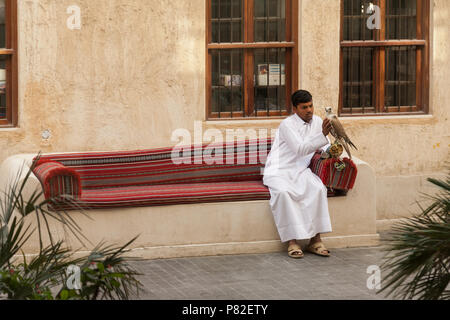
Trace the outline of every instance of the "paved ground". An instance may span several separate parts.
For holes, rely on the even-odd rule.
[[[333,249],[331,258],[325,258],[306,253],[304,259],[293,259],[282,253],[182,258],[133,262],[133,264],[143,275],[139,277],[146,290],[140,294],[139,299],[159,300],[261,300],[293,299],[298,300],[340,299],[349,300],[357,299],[361,300],[384,299],[385,296],[367,288],[367,279],[371,276],[367,272],[367,268],[372,265],[381,265],[384,254],[380,247],[362,248]]]

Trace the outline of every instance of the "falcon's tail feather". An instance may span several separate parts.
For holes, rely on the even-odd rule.
[[[344,139],[344,141],[340,141],[347,153],[350,159],[352,159],[351,152],[350,153],[350,148],[349,148],[347,143]]]
[[[348,137],[347,139],[345,139],[348,144],[355,149],[358,150],[357,148]]]

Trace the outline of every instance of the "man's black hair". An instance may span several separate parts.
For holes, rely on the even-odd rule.
[[[309,91],[303,90],[299,90],[295,92],[294,92],[291,98],[292,99],[292,103],[294,107],[301,103],[307,103],[312,101],[312,96]]]

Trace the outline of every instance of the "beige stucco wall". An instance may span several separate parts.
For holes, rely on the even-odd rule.
[[[203,121],[202,130],[216,128],[223,131],[227,128],[260,129],[277,127],[281,120],[223,122],[205,121],[205,0],[178,1],[160,0],[79,0],[76,4],[81,8],[82,30],[70,30],[66,27],[67,7],[75,3],[70,0],[19,0],[19,127],[14,129],[0,129],[0,161],[11,155],[19,153],[100,150],[119,150],[174,145],[171,135],[176,128],[186,128],[193,133],[195,120]],[[450,95],[448,95],[450,67],[449,38],[450,2],[446,0],[433,0],[432,5],[432,18],[430,92],[430,116],[353,119],[344,119],[349,134],[360,149],[353,154],[374,166],[377,177],[377,186],[387,198],[379,199],[379,218],[385,219],[393,217],[387,208],[397,200],[395,193],[397,178],[416,177],[423,180],[428,174],[443,173],[450,143],[449,126]],[[337,107],[339,83],[339,0],[300,0],[299,26],[300,44],[300,86],[312,91],[318,114],[323,114],[321,107],[328,105]],[[49,129],[52,135],[48,141],[41,139],[42,131]],[[411,187],[411,201],[419,188]]]
[[[70,15],[65,11],[74,1],[50,0],[25,1],[19,0],[19,52],[20,98],[19,129],[2,131],[0,138],[1,158],[23,151],[57,151],[143,148],[168,145],[173,128],[191,126],[194,120],[204,118],[204,29],[204,1],[118,0],[83,0],[76,3],[81,9],[82,30],[69,30],[66,26],[66,21]],[[49,128],[53,137],[47,142],[42,141],[41,132]]]

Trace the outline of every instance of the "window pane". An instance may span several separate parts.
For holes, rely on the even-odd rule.
[[[386,39],[415,39],[417,35],[416,31],[417,23],[417,11],[416,7],[417,3],[417,0],[386,0]]]
[[[242,17],[242,0],[232,0],[232,17],[234,18],[238,18]]]
[[[413,46],[409,47],[403,46],[405,47],[394,47],[386,48],[386,69],[385,92],[385,106],[416,106],[416,47]]]
[[[220,9],[219,10],[220,18],[231,18],[231,0],[219,0],[219,4]]]
[[[211,7],[211,17],[212,39],[212,43],[219,43],[242,42],[243,38],[243,24],[242,20],[243,0],[212,0]]]
[[[0,0],[0,48],[5,48],[6,46],[6,35],[5,16],[5,0]]]
[[[359,0],[344,0],[344,19],[343,24],[344,32],[344,40],[373,40],[374,30],[369,29],[367,26],[367,22],[372,13],[368,14],[367,11],[370,5],[370,2]]]
[[[219,12],[219,0],[212,0],[211,3],[211,18],[214,19],[218,19],[220,17]]]
[[[5,56],[0,56],[0,119],[5,119],[7,115],[6,112],[6,106],[7,108],[6,99],[7,98],[6,91],[6,63]]]
[[[243,50],[239,49],[235,49],[233,50],[215,50],[211,51],[212,59],[212,112],[235,112],[243,110]]]
[[[257,49],[254,54],[255,64],[255,110],[260,111],[271,111],[273,110],[282,111],[286,110],[286,88],[285,61],[286,49],[282,48],[275,48],[271,49]]]
[[[219,38],[219,42],[231,42],[231,22],[227,21],[225,22],[220,22],[220,28],[219,26],[220,31]]]
[[[215,21],[212,21],[212,30],[211,28],[212,36],[212,42],[214,43],[218,43],[219,41],[219,26],[220,26],[219,22]]]
[[[267,15],[267,0],[255,0],[254,5],[254,11],[255,17],[266,17]]]
[[[255,32],[254,37],[256,42],[279,41],[286,41],[286,0],[255,0],[254,5],[254,24]]]
[[[373,48],[367,48],[354,47],[350,48],[343,48],[344,71],[343,74],[343,113],[357,113],[374,112],[373,83],[373,60],[374,52]]]

